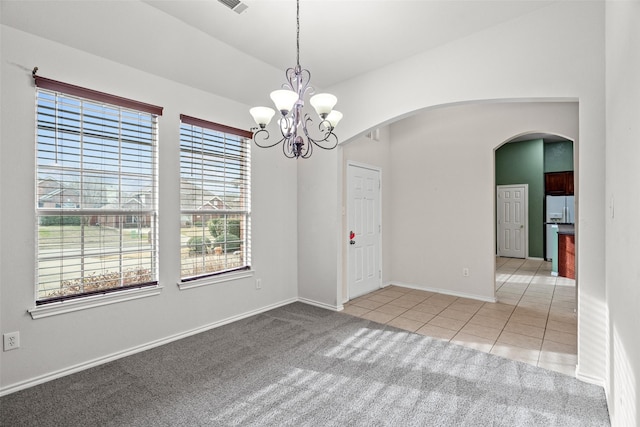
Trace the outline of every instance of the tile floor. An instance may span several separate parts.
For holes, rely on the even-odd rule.
[[[386,324],[421,334],[446,340],[454,343],[574,376],[577,362],[577,327],[575,311],[575,280],[551,276],[551,263],[546,261],[505,258],[496,258],[496,289],[497,303],[491,303],[391,285],[352,300],[345,304],[344,313]]]

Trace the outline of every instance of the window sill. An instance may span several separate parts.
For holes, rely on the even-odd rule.
[[[38,306],[28,310],[33,319],[38,319],[92,308],[127,301],[148,297],[159,295],[163,287],[158,286],[136,289],[126,290],[105,294],[89,296],[80,299],[63,301]]]
[[[179,290],[187,290],[204,286],[214,285],[220,283],[242,279],[251,277],[255,274],[253,270],[244,270],[242,271],[225,273],[217,276],[213,276],[205,277],[198,279],[187,281],[177,283]]]

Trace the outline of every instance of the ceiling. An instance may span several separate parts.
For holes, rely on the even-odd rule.
[[[311,70],[316,86],[325,87],[345,81],[367,72],[521,16],[556,2],[540,0],[501,0],[495,1],[472,0],[300,0],[300,64]],[[281,70],[294,66],[296,58],[296,2],[292,0],[243,0],[248,9],[239,14],[216,0],[144,0],[148,4],[250,56]]]
[[[98,56],[251,105],[261,100],[254,94],[281,83],[286,68],[296,66],[296,0],[243,0],[248,8],[239,15],[217,0],[0,0],[1,23]],[[312,84],[317,88],[328,88],[389,64],[517,18],[561,0],[326,0],[300,0],[300,64],[312,72]],[[216,76],[225,75],[224,82],[206,71],[216,66]]]

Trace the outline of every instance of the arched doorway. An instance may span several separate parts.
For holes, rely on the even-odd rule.
[[[514,307],[504,330],[530,340],[532,348],[539,342],[538,366],[570,373],[577,363],[577,282],[574,274],[577,257],[575,241],[577,237],[576,215],[577,205],[575,154],[573,141],[562,136],[545,133],[527,133],[508,140],[495,149],[495,187],[522,184],[530,186],[528,201],[528,241],[527,256],[516,258],[499,256],[500,225],[498,221],[501,202],[496,194],[496,296],[498,303]],[[569,272],[560,264],[573,265]],[[558,235],[558,226],[563,231]]]

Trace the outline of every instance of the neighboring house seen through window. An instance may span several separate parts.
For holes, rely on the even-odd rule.
[[[252,133],[181,114],[180,141],[180,194],[181,216],[181,279],[186,281],[230,271],[248,269],[250,265],[250,168],[249,139]]]
[[[35,76],[37,89],[36,123],[37,181],[36,199],[38,227],[37,236],[37,278],[36,303],[40,305],[50,302],[141,286],[157,285],[157,244],[156,240],[157,198],[157,117],[162,114],[162,108]]]

